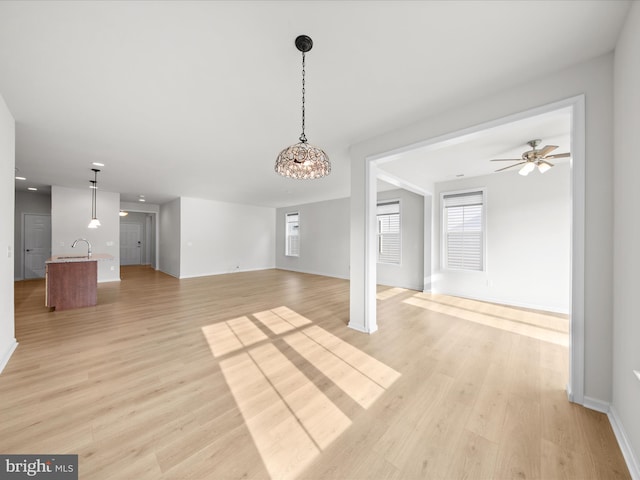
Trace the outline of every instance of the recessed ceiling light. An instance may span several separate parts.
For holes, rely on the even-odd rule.
[[[16,176],[15,179],[18,180],[25,181],[26,179],[26,177]]]
[[[147,201],[143,198],[139,198],[139,202],[145,202]]]
[[[97,166],[104,167],[105,165],[103,163],[97,162],[92,162],[92,165]]]
[[[35,187],[28,187],[28,190],[33,191],[37,191],[37,188]]]

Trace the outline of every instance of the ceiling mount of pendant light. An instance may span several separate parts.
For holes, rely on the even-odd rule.
[[[290,146],[281,151],[276,160],[275,169],[277,173],[286,177],[297,179],[314,179],[326,176],[331,172],[331,165],[328,157],[323,150],[308,143],[305,133],[305,54],[310,51],[313,45],[312,39],[306,35],[300,35],[295,40],[296,47],[302,54],[302,132],[299,138],[300,142]]]
[[[91,220],[87,228],[92,228],[94,229],[100,226],[101,224],[97,217],[96,207],[97,203],[97,191],[98,187],[97,182],[97,173],[101,171],[98,169],[91,169],[94,173],[94,180],[90,180],[91,186],[92,199]]]

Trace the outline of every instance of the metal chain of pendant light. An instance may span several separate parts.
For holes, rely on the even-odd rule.
[[[94,180],[90,180],[92,192],[92,201],[91,220],[87,228],[92,228],[94,229],[100,226],[101,224],[97,217],[97,173],[101,171],[97,169],[91,169],[94,173]]]
[[[313,43],[310,37],[304,35],[296,37],[295,44],[298,50],[302,52],[302,132],[299,138],[300,142],[288,147],[281,151],[276,160],[275,169],[277,173],[286,177],[297,179],[312,179],[321,178],[328,175],[331,170],[331,166],[328,156],[323,150],[308,143],[305,133],[305,53],[311,50]]]

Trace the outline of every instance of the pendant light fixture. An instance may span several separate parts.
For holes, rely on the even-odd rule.
[[[323,150],[307,143],[307,139],[305,133],[305,54],[310,51],[313,45],[312,39],[304,34],[296,38],[295,43],[296,47],[302,54],[302,132],[299,138],[300,142],[288,147],[281,151],[276,160],[275,169],[277,173],[286,177],[297,179],[314,179],[323,177],[329,174],[331,170],[331,165],[328,157]]]
[[[96,209],[97,199],[97,191],[98,187],[97,180],[97,173],[101,170],[95,169],[91,169],[94,173],[94,180],[90,180],[92,192],[92,208],[91,213],[92,217],[88,227],[94,229],[100,226],[101,224],[97,217]]]

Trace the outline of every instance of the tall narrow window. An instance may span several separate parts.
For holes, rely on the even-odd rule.
[[[401,254],[400,221],[400,202],[397,200],[392,202],[379,203],[377,206],[377,261],[380,263],[400,264]]]
[[[484,271],[484,191],[471,191],[467,192],[444,194],[442,198],[443,212],[443,223],[444,267],[450,269]]]
[[[299,220],[299,213],[287,213],[285,217],[285,256],[300,256],[300,243]]]

